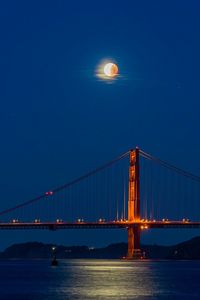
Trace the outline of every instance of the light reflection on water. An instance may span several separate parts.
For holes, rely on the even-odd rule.
[[[49,300],[78,299],[145,299],[200,299],[200,286],[199,282],[200,268],[200,262],[176,262],[178,261],[166,262],[140,261],[138,262],[111,260],[69,260],[67,261],[61,260],[58,267],[51,267],[48,261],[39,260],[35,261],[20,261],[0,261],[0,299],[4,300],[11,299],[41,300],[45,299]]]
[[[71,282],[73,282],[73,295],[81,295],[85,299],[95,298],[102,299],[111,298],[120,299],[131,299],[134,297],[141,295],[148,296],[152,295],[152,287],[154,284],[151,280],[150,270],[136,264],[124,262],[116,261],[92,261],[86,262],[82,261],[82,264],[78,263],[78,265],[72,263],[70,267],[72,270]],[[69,286],[65,286],[65,282],[63,279],[62,289],[67,295]],[[145,276],[146,276],[150,279],[145,282],[142,278],[141,273],[142,268]],[[134,289],[133,286],[133,282],[134,284]]]

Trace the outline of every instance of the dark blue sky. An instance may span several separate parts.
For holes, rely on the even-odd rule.
[[[0,150],[0,179],[1,197],[0,210],[30,198],[71,179],[137,145],[149,152],[195,173],[200,174],[199,154],[200,150],[199,132],[200,90],[200,42],[199,38],[200,26],[200,5],[198,1],[82,1],[13,1],[0,2],[0,120],[1,145]],[[71,243],[104,244],[117,239],[117,233],[104,239],[100,232],[96,242],[93,234],[69,233],[49,235],[41,233],[41,240]],[[118,80],[113,84],[107,84],[96,79],[94,73],[99,62],[105,58],[111,58],[118,63],[123,80]],[[30,238],[30,234],[19,232],[17,238],[15,233],[1,233],[5,245]],[[146,242],[166,241],[145,235]],[[37,239],[38,233],[33,232],[31,239]],[[120,239],[125,240],[126,236],[121,234]],[[184,237],[190,236],[189,231]]]

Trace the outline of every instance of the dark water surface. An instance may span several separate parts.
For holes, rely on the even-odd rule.
[[[113,260],[61,260],[58,267],[51,267],[49,261],[41,260],[31,261],[11,260],[9,261],[0,261],[0,299],[40,300],[47,299],[55,300],[72,299],[165,299],[200,299],[200,262],[190,261],[162,261],[158,262],[152,261],[143,261],[133,262]]]

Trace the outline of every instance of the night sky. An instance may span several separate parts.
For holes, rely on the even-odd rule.
[[[137,145],[146,151],[173,163],[196,174],[200,174],[200,162],[199,158],[200,148],[199,132],[200,90],[200,42],[199,38],[200,26],[200,3],[196,1],[147,1],[35,1],[13,1],[0,1],[0,135],[1,139],[0,156],[0,185],[1,193],[0,210],[30,199],[50,189],[66,182],[111,159]],[[1,232],[0,249],[15,242],[34,240],[71,244],[105,245],[111,242],[126,241],[126,234],[112,231],[107,234],[105,232],[69,231],[51,233],[47,232],[20,232]],[[118,63],[121,77],[110,85],[96,78],[95,71],[98,65],[104,59],[110,59]],[[171,243],[199,234],[199,231],[187,231],[176,237],[177,233],[165,231],[165,235],[160,236],[159,232],[144,235],[144,242]]]

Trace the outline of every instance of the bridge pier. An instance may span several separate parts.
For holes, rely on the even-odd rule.
[[[140,230],[138,226],[134,227],[130,226],[132,227],[128,227],[128,244],[127,259],[139,259],[141,258],[140,241]]]

